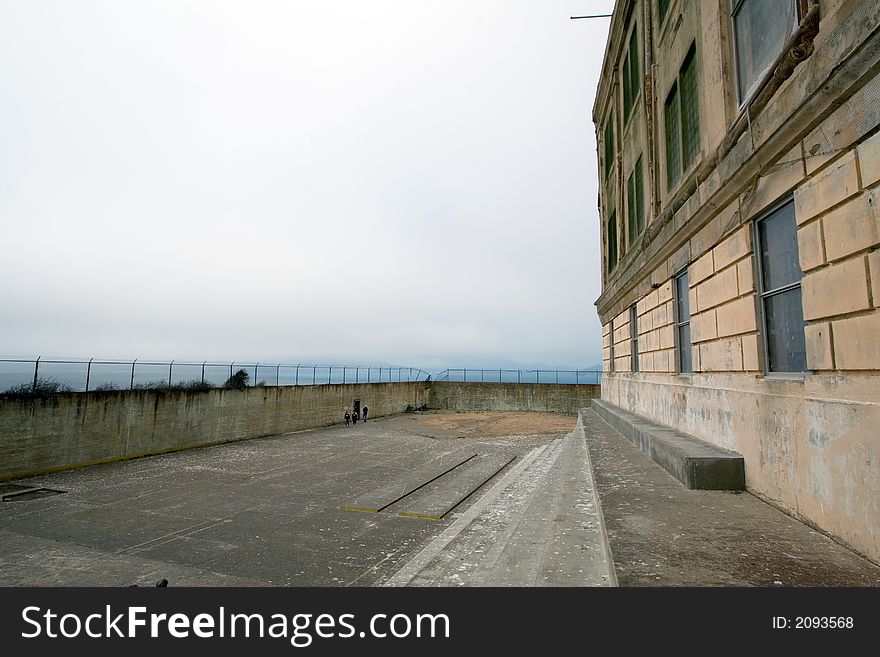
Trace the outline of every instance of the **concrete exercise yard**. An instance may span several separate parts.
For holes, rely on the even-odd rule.
[[[579,416],[529,412],[415,412],[382,418],[348,427],[339,425],[0,483],[0,495],[24,486],[66,491],[62,494],[34,493],[0,502],[0,586],[150,586],[163,577],[173,586],[448,586],[471,585],[534,586],[655,585],[771,586],[776,585],[880,585],[878,567],[749,494],[687,490],[588,409]],[[456,500],[505,463],[502,469],[440,519],[400,515]],[[390,504],[376,513],[344,510],[381,499]],[[396,495],[450,467],[450,471],[396,502]],[[610,576],[609,546],[617,568]]]
[[[466,448],[482,454],[507,454],[518,457],[571,431],[575,417],[546,413],[445,413],[429,412],[382,418],[348,427],[336,426],[135,460],[95,466],[6,483],[43,487],[66,491],[61,495],[0,503],[0,585],[89,585],[108,586],[149,585],[165,577],[171,586],[195,585],[244,586],[327,586],[376,585],[395,571],[412,552],[444,529],[449,522],[399,516],[395,513],[364,513],[340,510],[340,506],[393,478],[436,457]]]

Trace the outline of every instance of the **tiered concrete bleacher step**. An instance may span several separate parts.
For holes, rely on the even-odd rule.
[[[481,487],[489,480],[514,460],[514,456],[504,454],[479,456],[466,462],[397,503],[386,509],[401,516],[419,517],[427,519],[440,520]]]
[[[368,512],[379,512],[448,473],[458,467],[476,457],[476,452],[467,451],[444,455],[410,471],[406,472],[373,490],[366,493],[349,503],[340,505],[341,510]]]
[[[652,421],[602,400],[593,399],[590,407],[604,420],[689,489],[710,490],[745,490],[744,460],[742,455],[698,439],[691,435]]]
[[[549,445],[537,448],[516,463],[478,500],[385,583],[389,586],[606,586],[616,584],[610,552],[595,491],[582,423],[579,418],[575,431]]]

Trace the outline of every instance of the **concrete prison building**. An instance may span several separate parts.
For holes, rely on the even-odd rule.
[[[744,455],[748,490],[827,533],[876,562],[880,561],[880,176],[880,3],[866,0],[616,0],[594,111],[599,157],[603,291],[596,303],[603,327],[603,401]]]

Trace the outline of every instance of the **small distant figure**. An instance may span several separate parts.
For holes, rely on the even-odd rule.
[[[346,410],[344,414],[344,418],[345,426],[349,426],[351,420],[351,416],[348,410]]]
[[[368,413],[369,408],[365,405],[364,405],[362,410],[363,416],[363,421],[365,422],[367,421]]]
[[[358,414],[355,410],[351,415],[352,423],[356,425],[357,422],[359,418]]]

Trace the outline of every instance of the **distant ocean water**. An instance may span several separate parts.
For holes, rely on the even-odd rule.
[[[244,369],[249,373],[249,384],[282,385],[303,385],[424,380],[429,373],[415,368],[319,366],[285,366],[248,364],[237,365],[206,365],[203,372],[201,364],[169,363],[160,364],[136,363],[132,380],[132,365],[93,362],[90,369],[86,361],[73,363],[54,363],[43,361],[39,364],[38,375],[40,380],[50,379],[75,391],[85,390],[87,378],[89,389],[110,385],[127,390],[133,382],[135,386],[156,382],[168,383],[170,374],[172,383],[203,380],[220,387],[235,370]],[[459,368],[432,373],[432,377],[450,381],[528,383],[598,383],[600,375],[594,370],[559,370],[467,369]],[[0,361],[0,393],[18,385],[33,383],[34,363],[17,363]]]
[[[132,380],[132,364],[112,364],[93,362],[90,368],[87,362],[65,363],[53,363],[42,361],[37,372],[39,380],[50,379],[75,391],[85,390],[87,378],[89,391],[108,384],[120,389],[156,382],[171,383],[203,380],[217,386],[222,386],[232,372],[243,369],[248,372],[250,385],[261,383],[268,385],[304,385],[338,383],[405,381],[423,379],[428,375],[415,368],[320,366],[285,366],[248,364],[240,365],[206,365],[203,372],[201,364],[162,364],[136,363]],[[0,393],[14,386],[33,383],[35,363],[17,363],[0,361]]]

